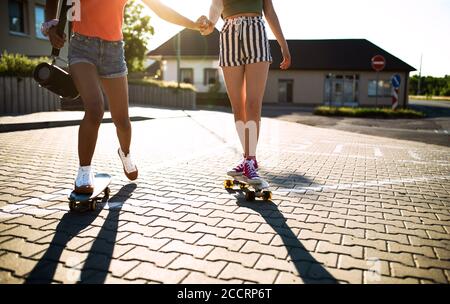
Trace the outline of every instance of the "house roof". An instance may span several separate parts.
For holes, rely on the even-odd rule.
[[[415,68],[389,53],[366,39],[337,39],[333,40],[288,40],[288,43],[292,58],[292,64],[291,69],[308,70],[343,70],[372,71],[371,62],[372,57],[376,55],[382,55],[386,60],[386,66],[384,71],[415,71]],[[270,69],[279,69],[279,64],[282,60],[281,51],[276,41],[272,40],[270,42],[273,61]]]
[[[413,67],[369,41],[365,39],[336,39],[332,40],[288,40],[288,44],[292,55],[292,64],[291,69],[298,70],[343,70],[372,71],[371,64],[371,58],[376,55],[381,55],[385,57],[386,61],[385,71],[416,71]],[[186,29],[180,32],[181,50],[181,56],[198,57],[218,57],[219,51],[219,33],[216,29],[210,36],[202,36],[199,32],[192,30]],[[162,56],[176,56],[176,35],[154,50],[148,53],[149,57]],[[280,48],[278,44],[274,39],[270,41],[273,63],[270,69],[279,69],[279,64],[282,58]]]

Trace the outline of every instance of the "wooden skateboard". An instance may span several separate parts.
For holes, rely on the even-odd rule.
[[[224,185],[225,189],[234,189],[234,186],[239,186],[240,190],[242,190],[245,194],[245,199],[248,201],[253,201],[257,198],[261,198],[265,201],[268,201],[272,199],[272,191],[268,190],[270,186],[265,180],[261,179],[259,184],[250,184],[245,176],[229,176],[234,179],[228,179],[224,181]]]
[[[94,182],[94,192],[91,194],[82,194],[72,191],[68,197],[69,203],[69,207],[72,212],[78,210],[78,206],[83,205],[88,205],[88,210],[92,211],[96,210],[96,206],[97,202],[109,197],[110,192],[109,185],[111,181],[111,176],[107,174],[100,173],[95,175]],[[101,196],[102,192],[105,195]]]

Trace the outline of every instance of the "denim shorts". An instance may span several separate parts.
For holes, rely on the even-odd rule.
[[[128,73],[127,67],[124,54],[124,41],[108,41],[97,38],[85,36],[77,33],[74,33],[71,38],[69,46],[68,61],[69,59],[69,66],[78,63],[88,63],[93,65],[97,68],[98,74],[101,78],[119,78],[127,75]]]

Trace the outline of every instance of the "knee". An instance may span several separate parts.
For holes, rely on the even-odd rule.
[[[127,131],[131,129],[131,124],[129,118],[127,117],[128,118],[115,119],[114,122],[115,125],[118,130],[123,131]]]
[[[258,118],[260,115],[261,110],[261,106],[257,103],[251,101],[246,104],[246,110],[247,118]]]
[[[85,111],[85,119],[90,123],[96,125],[100,125],[102,121],[104,114],[104,110],[102,106],[103,105],[94,105],[96,106],[90,105],[92,106],[87,107]]]
[[[245,122],[245,119],[244,112],[240,110],[236,111],[234,111],[234,114],[235,122]]]

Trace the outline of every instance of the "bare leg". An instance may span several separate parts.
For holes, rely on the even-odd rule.
[[[111,113],[112,119],[115,125],[118,138],[122,151],[127,155],[130,151],[130,147],[132,132],[128,109],[129,104],[127,76],[111,79],[103,78],[101,80],[105,93],[108,98],[110,111]]]
[[[246,65],[245,69],[246,89],[246,110],[245,110],[247,122],[246,122],[249,127],[248,145],[246,145],[246,155],[251,156],[256,156],[256,149],[259,137],[261,116],[262,102],[264,95],[270,63],[266,62],[260,62],[258,63]],[[252,124],[256,130],[252,136]]]
[[[70,72],[77,88],[83,101],[85,114],[79,128],[78,145],[78,150],[80,166],[90,166],[95,149],[98,134],[98,130],[102,120],[104,112],[104,102],[96,67],[87,63],[78,63],[70,66]]]
[[[246,121],[245,108],[246,91],[245,87],[244,66],[239,66],[237,67],[223,67],[224,78],[229,98],[231,102],[232,108],[234,115],[236,126],[239,138],[244,152],[245,150],[245,138],[243,132],[243,127]]]

